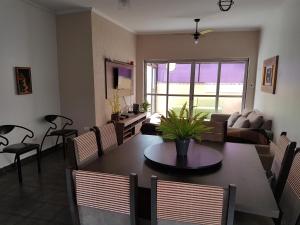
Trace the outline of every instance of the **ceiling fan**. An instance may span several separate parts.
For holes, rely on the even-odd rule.
[[[198,44],[200,36],[206,35],[206,34],[214,31],[210,29],[204,30],[199,32],[198,29],[198,25],[200,21],[199,17],[198,19],[194,19],[194,20],[196,24],[196,29],[194,34],[193,35],[194,39],[194,43],[197,44]]]
[[[129,7],[130,3],[130,0],[118,0],[118,3],[121,8],[124,8]]]

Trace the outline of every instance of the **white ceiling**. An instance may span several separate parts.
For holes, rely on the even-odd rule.
[[[51,10],[58,14],[72,11],[81,10],[88,8],[92,8],[103,16],[120,25],[128,29],[137,33],[168,33],[192,31],[195,25],[192,19],[201,17],[200,28],[210,28],[218,30],[248,30],[260,28],[263,24],[265,19],[274,15],[273,10],[281,5],[284,0],[235,0],[235,6],[228,12],[221,12],[216,4],[217,0],[130,0],[130,6],[123,8],[118,2],[118,0],[29,0],[35,3]]]

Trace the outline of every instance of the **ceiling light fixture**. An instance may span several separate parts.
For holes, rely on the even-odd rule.
[[[220,10],[224,12],[229,11],[234,4],[234,0],[219,0],[218,3]]]
[[[130,0],[118,0],[119,5],[122,9],[123,8],[129,7],[130,3]]]
[[[196,29],[194,35],[193,33],[194,43],[197,44],[198,44],[200,36],[202,36],[208,33],[212,32],[214,31],[210,29],[204,30],[200,32],[198,30],[198,24],[200,21],[200,19],[194,19],[194,21],[196,24]]]
[[[197,44],[198,44],[199,40],[200,34],[198,31],[198,24],[200,21],[200,19],[194,19],[194,20],[196,24],[196,29],[194,35],[193,33],[194,39],[194,43]]]

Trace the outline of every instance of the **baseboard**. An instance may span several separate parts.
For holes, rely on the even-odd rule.
[[[42,151],[41,153],[41,157],[45,156],[55,151],[60,149],[62,144],[59,144],[57,147],[53,146]],[[7,172],[12,170],[16,168],[13,163],[10,164],[1,168],[0,169],[0,175],[5,174]],[[28,163],[36,160],[36,154],[34,154],[30,156],[20,160],[22,164],[26,164]]]

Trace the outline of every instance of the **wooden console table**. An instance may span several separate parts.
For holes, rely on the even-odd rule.
[[[133,137],[139,133],[143,123],[146,121],[146,113],[141,113],[134,115],[134,114],[128,118],[121,120],[115,123],[116,130],[118,143],[119,145],[124,143],[129,140]]]

